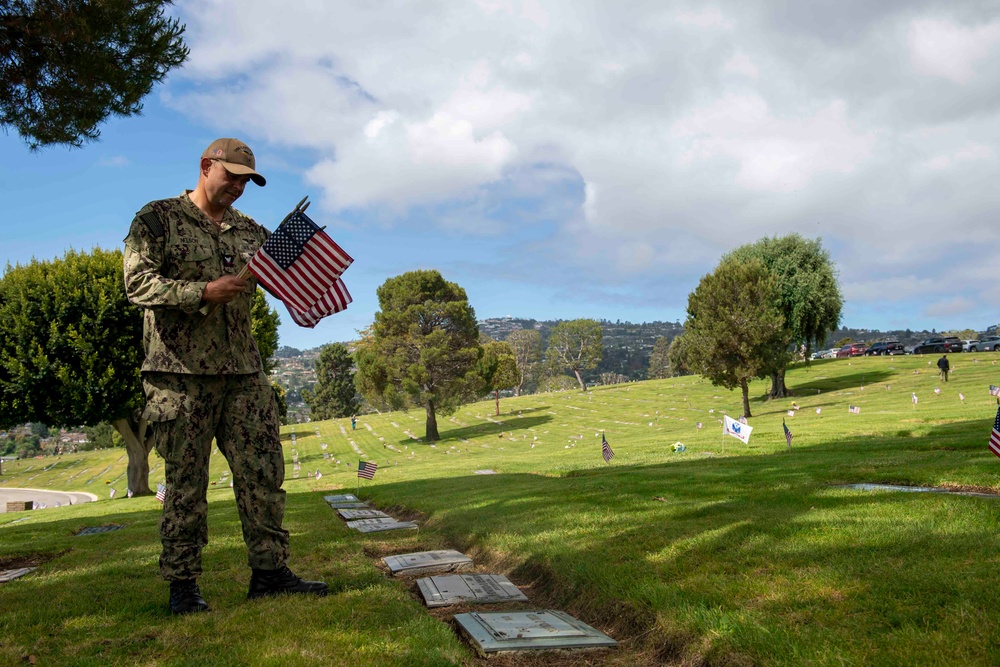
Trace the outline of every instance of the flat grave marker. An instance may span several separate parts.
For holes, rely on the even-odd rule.
[[[463,603],[527,602],[528,598],[503,575],[477,574],[455,575],[435,576],[419,579],[416,584],[428,608],[432,608]]]
[[[336,510],[343,509],[352,509],[369,508],[368,504],[363,502],[332,502],[328,503],[331,508]]]
[[[109,524],[102,526],[97,526],[85,528],[76,533],[76,536],[92,535],[115,531],[125,527],[121,525]]]
[[[427,574],[437,572],[452,572],[472,568],[473,562],[471,558],[455,550],[434,550],[436,551],[417,552],[384,557],[383,561],[389,568],[391,574]]]
[[[594,628],[562,612],[554,610],[539,610],[533,611],[499,612],[474,612],[456,615],[454,619],[459,629],[469,640],[475,650],[484,657],[497,652],[556,649],[616,647],[618,642]]]
[[[9,570],[0,571],[0,583],[6,583],[23,576],[38,568],[35,567],[26,567]]]
[[[372,518],[347,521],[346,525],[351,529],[356,530],[361,533],[380,532],[384,531],[408,529],[418,529],[417,524],[412,522],[400,522],[390,518]]]
[[[341,494],[339,495],[332,495],[324,496],[324,501],[329,503],[340,502],[359,502],[359,499],[353,494]]]
[[[376,509],[351,509],[338,509],[337,511],[340,516],[346,520],[352,520],[374,518],[392,518],[388,514]]]

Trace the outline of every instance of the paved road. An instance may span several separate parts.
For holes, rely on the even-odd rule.
[[[80,492],[63,492],[40,489],[10,488],[0,488],[0,513],[6,512],[6,505],[8,501],[32,500],[37,505],[42,502],[49,508],[55,507],[57,502],[63,506],[98,500],[95,494]]]

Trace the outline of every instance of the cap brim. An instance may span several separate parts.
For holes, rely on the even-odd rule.
[[[248,175],[255,184],[262,187],[266,185],[266,179],[261,175],[249,167],[241,164],[227,162],[219,160],[221,163],[228,172],[235,175]]]

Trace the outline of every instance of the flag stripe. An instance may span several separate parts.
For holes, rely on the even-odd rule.
[[[989,449],[1000,458],[1000,409],[999,407],[997,413],[991,433],[989,443]]]

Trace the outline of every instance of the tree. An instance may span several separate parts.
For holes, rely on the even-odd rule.
[[[820,239],[808,240],[797,234],[791,234],[783,237],[769,237],[736,249],[729,256],[743,260],[755,258],[777,277],[778,295],[777,304],[791,334],[791,342],[797,348],[804,345],[806,359],[812,347],[821,347],[828,335],[839,326],[843,302],[839,288],[836,271],[828,252],[823,248]],[[791,358],[787,343],[783,349],[770,356],[772,364],[767,370],[772,382],[769,398],[782,398],[789,394],[784,382],[786,368]]]
[[[482,383],[475,370],[479,356],[478,331],[474,310],[469,304],[465,290],[446,280],[435,270],[409,272],[389,279],[377,291],[380,309],[369,332],[363,332],[356,354],[357,365],[356,386],[371,404],[388,406],[419,405],[426,410],[426,440],[440,440],[436,419],[438,413],[449,414]]]
[[[280,321],[278,313],[268,305],[263,289],[258,288],[255,293],[251,305],[251,330],[259,351],[265,374],[270,375],[277,363],[275,353],[278,348],[278,328]]]
[[[144,399],[139,373],[143,358],[141,310],[127,302],[124,286],[121,251],[96,248],[88,254],[70,250],[60,260],[40,261],[13,267],[8,264],[0,283],[0,427],[34,421],[54,426],[94,426],[106,420],[122,435],[128,455],[128,485],[135,495],[149,494],[148,457],[152,443],[141,415]],[[268,325],[258,328],[268,336],[277,325],[277,316],[267,318]]]
[[[688,362],[688,351],[687,340],[683,334],[674,338],[669,345],[667,353],[668,361],[671,372],[674,376],[678,376],[689,375],[693,373]]]
[[[519,396],[527,384],[536,382],[541,365],[542,355],[542,343],[540,331],[532,329],[522,329],[510,333],[505,342],[509,345],[515,357],[517,372],[517,381],[514,386],[514,395]]]
[[[586,389],[581,372],[596,369],[601,360],[603,352],[602,331],[600,324],[593,319],[578,319],[557,323],[550,331],[546,353],[546,361],[552,369],[573,371],[581,391]]]
[[[354,383],[353,358],[344,343],[333,343],[323,347],[316,363],[316,384],[307,401],[310,406],[310,415],[312,420],[319,420],[348,417],[357,413],[359,405],[356,396],[356,388]]]
[[[661,379],[671,377],[670,359],[668,354],[670,346],[670,342],[664,335],[656,339],[650,356],[647,377],[650,379]]]
[[[141,113],[143,97],[173,68],[182,65],[189,53],[182,39],[184,28],[177,20],[163,16],[169,0],[0,0],[0,126],[14,128],[32,149],[55,144],[78,146],[99,136],[98,126],[110,115],[125,117]]]
[[[496,408],[496,416],[500,415],[499,391],[506,389],[510,389],[515,386],[519,378],[516,358],[510,345],[505,342],[491,341],[482,346],[482,355],[479,360],[479,372],[483,380],[484,386],[494,393]]]
[[[744,416],[751,417],[748,393],[748,381],[755,377],[763,377],[767,370],[774,367],[774,357],[785,351],[791,336],[778,305],[779,289],[777,277],[756,259],[743,260],[726,256],[712,274],[705,275],[689,298],[684,335],[687,360],[693,368],[718,385],[731,389],[739,387],[742,391]]]

